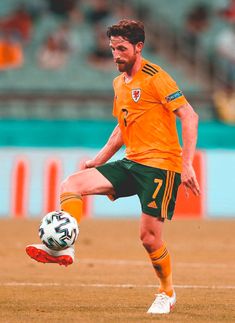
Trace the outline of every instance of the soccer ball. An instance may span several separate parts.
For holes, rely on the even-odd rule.
[[[72,217],[69,213],[62,211],[54,211],[45,215],[42,220],[39,229],[39,236],[42,242],[49,248],[53,250],[62,250],[72,246],[75,242],[79,234],[79,230],[78,225],[76,219]]]

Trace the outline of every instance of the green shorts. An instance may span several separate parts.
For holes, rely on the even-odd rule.
[[[181,182],[180,174],[172,171],[146,166],[129,160],[125,158],[124,159],[109,163],[96,167],[98,171],[110,181],[114,187],[115,193],[114,199],[135,195],[138,195],[141,204],[142,212],[143,212],[152,216],[171,219],[174,211],[178,188]]]

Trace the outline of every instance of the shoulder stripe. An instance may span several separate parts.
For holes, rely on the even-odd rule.
[[[149,68],[145,66],[144,66],[142,70],[145,70],[153,74],[153,75],[157,73],[155,72]]]
[[[151,76],[155,75],[153,73],[146,70],[142,69],[143,72]]]
[[[145,64],[144,67],[147,67],[151,69],[157,73],[158,73],[158,70],[156,68],[149,64]]]

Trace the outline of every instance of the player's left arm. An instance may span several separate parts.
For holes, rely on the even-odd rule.
[[[182,157],[183,161],[181,179],[182,182],[185,187],[190,189],[196,195],[200,195],[200,190],[193,166],[193,160],[196,148],[197,137],[198,127],[198,120],[199,118],[197,114],[189,103],[186,104],[173,111],[181,121],[182,127],[182,136],[183,144]]]
[[[121,132],[119,125],[117,125],[114,129],[107,142],[104,147],[103,147],[93,159],[85,161],[80,165],[80,169],[83,169],[95,167],[103,164],[107,162],[123,145],[124,144]]]

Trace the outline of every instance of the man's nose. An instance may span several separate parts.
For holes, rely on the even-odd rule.
[[[120,54],[116,52],[113,52],[113,57],[115,61],[118,59],[120,59]]]

